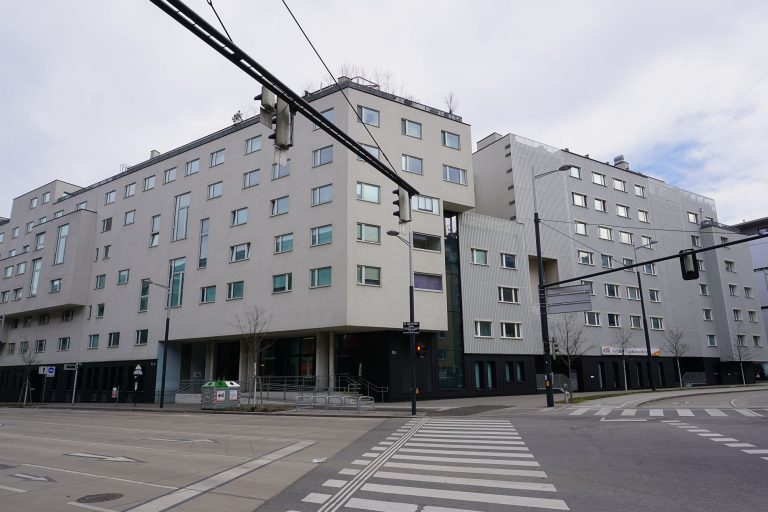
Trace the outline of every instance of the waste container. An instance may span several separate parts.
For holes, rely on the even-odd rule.
[[[234,381],[217,380],[210,381],[203,385],[201,389],[201,409],[237,409],[240,405],[240,385]]]

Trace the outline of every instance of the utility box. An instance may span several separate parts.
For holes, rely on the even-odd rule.
[[[209,410],[230,409],[237,409],[240,405],[240,385],[234,381],[217,380],[210,381],[203,385],[201,389],[201,408]]]

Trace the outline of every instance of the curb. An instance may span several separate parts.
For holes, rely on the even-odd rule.
[[[768,388],[764,387],[760,388],[743,388],[728,388],[728,391],[707,391],[699,393],[683,392],[675,395],[663,397],[652,397],[643,400],[637,403],[638,406],[669,399],[690,396],[703,396],[718,395],[739,392],[747,392],[768,391]],[[717,389],[723,389],[722,387]]]

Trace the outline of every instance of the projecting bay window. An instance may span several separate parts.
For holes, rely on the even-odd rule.
[[[198,262],[198,268],[206,268],[207,266],[208,245],[209,231],[209,219],[205,218],[200,221],[199,255]]]
[[[169,267],[169,272],[170,276],[169,281],[170,289],[170,307],[178,307],[182,305],[183,299],[183,292],[185,268],[185,259],[184,257],[170,260]]]
[[[189,211],[191,199],[191,193],[185,193],[175,197],[175,203],[174,224],[172,234],[172,239],[173,241],[184,239],[187,237],[187,227]]]

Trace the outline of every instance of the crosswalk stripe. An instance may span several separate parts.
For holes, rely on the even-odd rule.
[[[729,443],[725,445],[729,447],[740,448],[753,448],[756,446],[755,445],[748,443]]]
[[[744,449],[740,451],[743,451],[744,453],[751,454],[768,454],[768,450],[766,449]]]
[[[348,482],[347,480],[331,479],[325,481],[322,485],[325,487],[341,488],[342,487]]]
[[[452,466],[396,462],[388,462],[383,465],[388,468],[407,469],[441,472],[479,474],[488,475],[496,475],[526,477],[547,478],[547,474],[543,471],[535,470],[509,469],[479,467],[465,466]]]
[[[454,444],[424,443],[418,442],[409,442],[404,446],[413,447],[440,448],[463,449],[489,450],[508,451],[529,451],[529,448],[522,446],[516,446],[510,447],[490,445],[476,445]]]
[[[374,512],[416,512],[420,506],[414,504],[395,502],[384,501],[356,498],[352,498],[344,505],[348,508],[359,509]]]
[[[360,470],[356,469],[349,468],[345,468],[341,470],[340,469],[339,474],[343,475],[352,476],[359,474]]]
[[[311,493],[301,500],[310,503],[321,504],[325,503],[331,496],[330,494]]]
[[[425,431],[420,431],[413,437],[429,437],[438,438],[461,439],[476,439],[499,440],[521,440],[521,436],[503,436],[493,435],[471,434],[442,434],[428,433]]]
[[[449,436],[445,438],[428,436],[424,436],[416,434],[413,438],[419,441],[438,442],[443,443],[460,442],[466,444],[504,445],[523,445],[526,443],[521,440],[506,441],[502,440],[496,440],[468,439],[464,438],[460,439],[456,439]]]
[[[476,510],[462,509],[444,507],[438,507],[428,505],[422,508],[421,512],[480,512]]]
[[[597,410],[594,415],[599,416],[605,416],[609,414],[612,410],[611,408],[601,408]]]
[[[717,433],[699,433],[698,436],[705,437],[722,437],[722,435]]]
[[[495,430],[491,431],[473,430],[450,430],[422,428],[418,433],[442,434],[459,435],[478,435],[485,436],[487,435],[498,436],[518,435],[516,430],[509,431],[503,431]]]
[[[637,409],[625,409],[621,411],[621,416],[635,416],[637,412]]]
[[[693,433],[706,433],[710,432],[710,431],[706,429],[696,428],[689,428],[684,430]]]
[[[481,424],[508,425],[510,421],[502,420],[487,420],[465,419],[436,419],[432,418],[429,420],[429,424],[437,423],[454,424],[465,424],[469,423],[474,424]]]
[[[414,448],[401,448],[397,453],[422,453],[429,454],[452,455],[484,456],[487,457],[500,457],[523,458],[533,458],[533,455],[529,453],[493,453],[473,451],[453,450],[441,450]]]
[[[581,415],[585,413],[590,410],[587,408],[579,408],[574,410],[568,415]]]
[[[457,491],[449,490],[375,484],[366,484],[362,487],[363,491],[434,498],[446,499],[513,506],[524,506],[536,508],[547,508],[555,510],[570,510],[565,502],[559,499],[537,498],[518,496]]]
[[[689,409],[676,409],[678,416],[685,417],[683,416],[687,417],[694,416],[694,413]]]
[[[728,415],[719,409],[703,409],[711,416],[726,416]]]
[[[529,466],[538,467],[539,463],[535,461],[500,460],[473,458],[447,457],[408,455],[404,455],[396,454],[392,456],[393,459],[422,461],[435,462],[456,463],[479,464],[504,465],[515,466]]]
[[[738,440],[734,438],[724,437],[710,437],[710,440],[717,442],[733,442],[738,441]]]
[[[663,409],[650,409],[649,414],[649,416],[656,417],[662,417],[664,416],[664,412]]]
[[[762,415],[748,409],[733,409],[738,413],[748,417],[762,417]]]
[[[378,478],[387,479],[456,485],[464,485],[482,487],[489,487],[503,489],[508,489],[525,490],[547,492],[556,492],[555,486],[551,484],[485,479],[465,478],[419,474],[379,471],[373,476]]]

